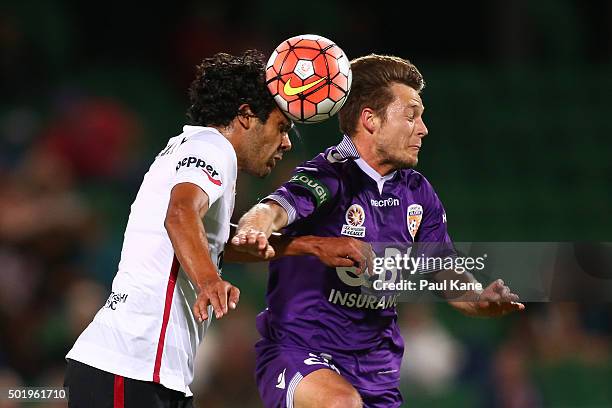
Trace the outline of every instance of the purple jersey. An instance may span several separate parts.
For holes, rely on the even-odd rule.
[[[451,242],[447,233],[445,212],[441,203],[428,181],[419,173],[411,169],[399,170],[382,177],[361,158],[349,137],[345,136],[341,143],[332,147],[296,168],[290,180],[265,199],[277,201],[288,212],[289,224],[284,233],[292,236],[313,235],[325,237],[349,236],[373,243]],[[397,296],[375,296],[362,293],[361,288],[367,278],[350,273],[351,268],[329,268],[313,256],[283,257],[271,263],[267,295],[268,308],[257,317],[258,329],[264,338],[280,344],[332,352],[359,353],[369,350],[385,350],[394,356],[395,366],[390,369],[398,371],[404,344],[397,324],[396,304]]]

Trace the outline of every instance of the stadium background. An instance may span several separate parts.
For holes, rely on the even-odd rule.
[[[612,6],[609,1],[581,2],[574,0],[444,2],[401,5],[377,3],[312,1],[305,3],[274,0],[212,5],[194,1],[139,5],[50,0],[45,2],[4,0],[0,12],[0,385],[61,385],[65,352],[106,298],[117,263],[130,204],[153,157],[183,126],[187,87],[199,60],[218,51],[240,52],[253,46],[268,54],[281,40],[299,33],[319,33],[337,42],[351,58],[373,52],[394,54],[413,60],[428,81],[423,95],[430,134],[425,140],[418,169],[430,179],[447,209],[450,232],[456,241],[521,241],[610,240],[612,189],[611,130]],[[609,304],[577,303],[529,304],[527,312],[500,320],[467,319],[444,305],[401,305],[400,318],[407,346],[402,385],[407,406],[473,407],[602,406],[612,405],[612,309]],[[227,265],[223,273],[243,290],[239,310],[216,324],[205,349],[197,387],[203,407],[259,407],[253,376],[254,315],[264,306],[265,267]],[[259,198],[283,182],[292,167],[340,139],[335,118],[323,124],[299,128],[302,137],[270,177],[264,181],[241,176],[235,219]]]

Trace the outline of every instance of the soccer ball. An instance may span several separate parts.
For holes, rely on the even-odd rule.
[[[280,109],[293,120],[302,123],[316,123],[326,120],[339,111],[346,100],[350,90],[352,77],[349,60],[344,53],[333,41],[317,35],[299,35],[282,42],[273,52],[268,61],[266,68],[266,83]]]

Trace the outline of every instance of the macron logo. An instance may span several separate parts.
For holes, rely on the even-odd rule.
[[[388,198],[386,199],[382,199],[380,200],[370,199],[372,207],[385,207],[390,206],[392,207],[401,205],[399,199],[395,198]]]
[[[177,171],[182,168],[188,168],[192,166],[196,168],[200,168],[207,176],[210,182],[218,186],[222,186],[222,182],[217,171],[212,165],[208,164],[203,160],[196,157],[190,156],[192,157],[186,157],[177,163],[176,170]]]

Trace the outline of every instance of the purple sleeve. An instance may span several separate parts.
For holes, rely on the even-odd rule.
[[[447,228],[446,212],[442,204],[432,186],[426,181],[424,181],[424,189],[423,200],[424,204],[423,213],[423,218],[418,237],[418,241],[422,242],[441,243],[450,243],[452,242],[448,233]]]
[[[423,178],[421,194],[423,205],[423,218],[415,242],[418,255],[429,258],[436,257],[456,257],[457,254],[447,229],[447,222],[445,210],[440,200],[431,185]],[[435,272],[437,270],[428,268],[418,271],[421,273]]]
[[[288,215],[288,226],[295,221],[308,217],[327,204],[334,198],[338,190],[339,182],[337,175],[329,166],[322,165],[313,161],[300,166],[295,169],[290,179],[274,192],[261,201],[274,200],[286,210]]]

